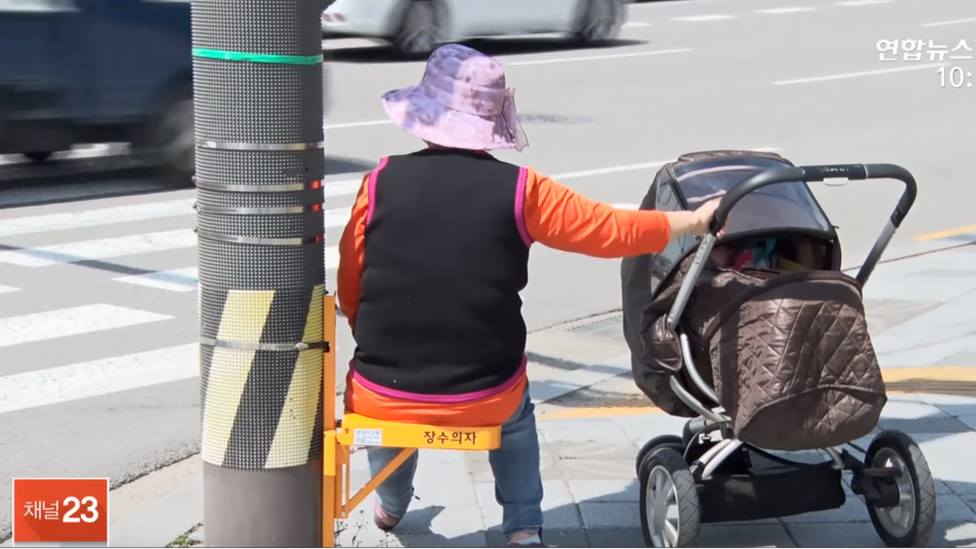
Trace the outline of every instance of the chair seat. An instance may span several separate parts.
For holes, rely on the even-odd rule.
[[[434,449],[476,451],[494,450],[500,446],[501,436],[501,426],[475,427],[449,427],[388,421],[371,418],[357,414],[346,413],[336,428],[338,442],[345,446],[379,446],[401,448]]]

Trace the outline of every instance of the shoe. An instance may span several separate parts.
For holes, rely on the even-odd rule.
[[[395,528],[400,521],[402,517],[394,517],[390,515],[384,510],[378,500],[374,507],[374,522],[377,527],[384,532],[389,532],[394,528]]]
[[[514,541],[510,540],[507,547],[519,547],[523,548],[538,547],[546,547],[542,540],[541,531],[524,538]]]

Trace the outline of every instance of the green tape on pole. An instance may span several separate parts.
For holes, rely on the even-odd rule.
[[[300,65],[313,65],[323,63],[323,54],[311,56],[280,55],[238,52],[198,48],[192,48],[192,55],[197,57],[235,61],[247,61],[259,63],[270,63]]]

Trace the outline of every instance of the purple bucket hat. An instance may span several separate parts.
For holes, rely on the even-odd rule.
[[[458,44],[447,44],[436,49],[429,58],[423,78],[418,85],[388,92],[382,96],[382,103],[387,113],[396,125],[427,142],[446,147],[475,150],[510,149],[521,150],[529,144],[517,116],[513,90],[506,87],[506,79],[501,63],[474,49]]]

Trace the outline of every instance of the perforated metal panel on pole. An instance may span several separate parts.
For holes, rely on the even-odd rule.
[[[320,15],[327,2],[316,0],[192,0],[194,98],[196,137],[197,234],[199,250],[202,430],[205,544],[212,547],[321,547],[322,395],[324,259],[323,192],[320,179],[324,176],[322,59]]]

